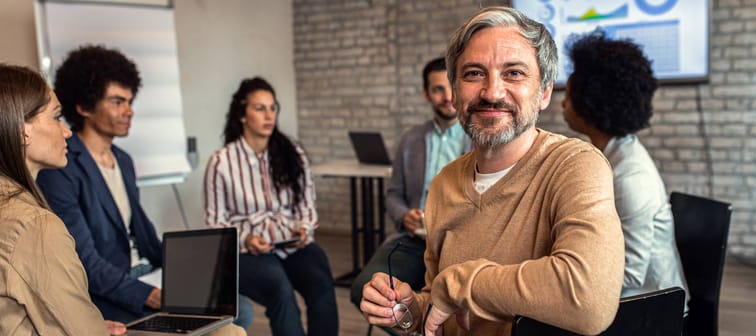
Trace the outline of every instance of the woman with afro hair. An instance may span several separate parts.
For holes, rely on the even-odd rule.
[[[613,169],[616,208],[621,220],[625,243],[625,267],[622,296],[629,296],[677,286],[688,291],[675,241],[673,217],[663,181],[646,149],[641,143],[635,133],[649,126],[649,121],[652,115],[652,99],[657,86],[650,62],[644,55],[640,47],[629,40],[611,40],[600,29],[582,36],[571,36],[567,43],[567,51],[572,63],[573,71],[568,80],[564,99],[562,103],[564,118],[571,129],[587,136],[594,145],[604,153]]]

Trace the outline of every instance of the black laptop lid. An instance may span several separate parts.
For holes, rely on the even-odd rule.
[[[607,330],[598,335],[604,335],[653,336],[682,335],[683,314],[685,301],[685,291],[678,287],[667,289],[645,294],[622,298],[614,320]],[[522,316],[515,317],[511,336],[537,336],[541,335],[556,336],[579,336],[578,334]]]
[[[238,235],[235,228],[197,230],[163,233],[163,274],[162,307],[161,311],[180,314],[215,315],[227,315],[236,316],[238,300]]]
[[[349,134],[352,144],[359,162],[366,164],[371,164],[390,165],[391,163],[387,150],[380,133],[376,132],[360,132],[350,131]]]

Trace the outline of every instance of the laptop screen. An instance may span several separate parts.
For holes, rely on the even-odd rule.
[[[162,311],[171,313],[209,315],[236,315],[238,295],[238,235],[235,228],[196,230],[165,233],[163,237],[163,272]]]
[[[385,144],[380,132],[362,132],[350,131],[349,136],[359,162],[365,164],[369,164],[390,165],[391,163]]]

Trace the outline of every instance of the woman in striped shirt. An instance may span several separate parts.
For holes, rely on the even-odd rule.
[[[333,280],[327,258],[322,248],[314,242],[314,231],[317,227],[314,186],[307,158],[303,150],[277,129],[276,122],[280,107],[272,86],[262,78],[256,77],[242,81],[238,90],[234,94],[228,111],[223,135],[225,146],[214,154],[209,160],[205,176],[205,220],[208,225],[218,227],[237,226],[240,235],[239,288],[242,294],[265,306],[273,335],[304,335],[294,290],[301,294],[307,305],[307,329],[309,335],[338,335],[338,319]],[[275,244],[291,239],[298,240],[287,244]]]

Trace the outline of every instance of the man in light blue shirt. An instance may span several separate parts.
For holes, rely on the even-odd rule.
[[[471,149],[471,141],[457,120],[457,113],[452,103],[451,86],[447,76],[445,59],[437,58],[428,63],[423,70],[423,96],[430,103],[434,113],[432,119],[407,131],[398,146],[394,159],[391,179],[389,183],[386,198],[386,208],[387,212],[396,225],[397,234],[389,238],[376,252],[353,283],[351,290],[351,301],[358,306],[361,300],[363,287],[371,278],[374,272],[388,272],[387,256],[397,243],[401,241],[402,246],[392,254],[391,269],[394,276],[410,284],[413,289],[418,290],[423,286],[425,269],[423,255],[425,249],[424,232],[424,205],[430,183],[443,167]]]
[[[440,171],[446,164],[454,160],[462,153],[469,149],[469,140],[459,122],[457,122],[456,117],[450,120],[444,119],[444,114],[439,115],[438,111],[432,123],[433,127],[432,131],[428,132],[425,137],[428,145],[426,148],[426,158],[427,164],[425,168],[425,174],[423,194],[420,203],[420,209],[424,210],[425,200],[427,195],[427,191],[431,181]],[[451,125],[443,125],[451,121]]]

